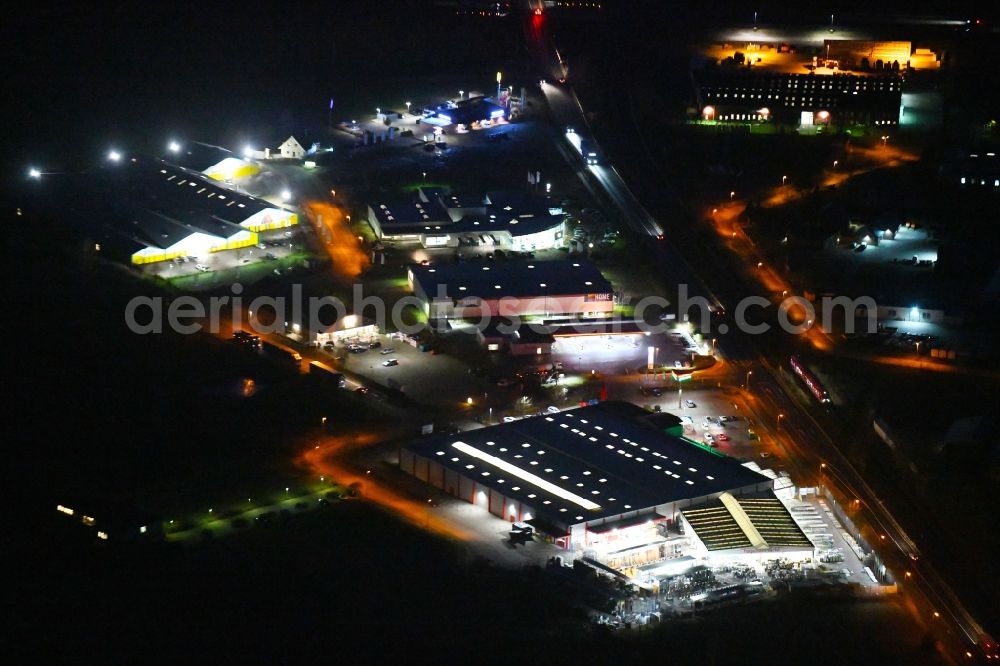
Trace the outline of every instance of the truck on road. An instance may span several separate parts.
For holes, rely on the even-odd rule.
[[[295,365],[297,366],[303,360],[299,353],[266,341],[261,341],[261,353],[265,356],[277,361]]]
[[[308,368],[308,374],[320,381],[327,382],[331,385],[338,388],[346,388],[346,380],[343,374],[335,370],[326,364],[316,361],[310,361]]]

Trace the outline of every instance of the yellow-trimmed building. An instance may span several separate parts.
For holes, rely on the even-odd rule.
[[[130,240],[134,248],[130,255],[131,263],[138,265],[154,263],[187,256],[202,257],[212,253],[258,245],[260,232],[290,227],[299,223],[297,214],[251,196],[231,190],[205,174],[157,160],[140,160],[122,166],[115,203],[121,222],[117,230]]]

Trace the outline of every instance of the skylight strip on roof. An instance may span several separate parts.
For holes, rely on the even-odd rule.
[[[454,442],[451,446],[459,451],[488,463],[521,480],[531,484],[562,499],[572,502],[588,510],[596,510],[602,508],[598,504],[564,489],[532,473],[522,469],[508,462],[463,442]]]

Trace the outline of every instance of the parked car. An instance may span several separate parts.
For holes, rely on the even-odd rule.
[[[689,408],[693,408],[692,409],[697,407],[696,403],[692,400],[685,400],[684,404]]]
[[[381,355],[387,355],[395,353],[395,349],[392,347],[384,347],[380,352]]]
[[[551,405],[546,408],[546,412],[549,413],[558,413],[561,411],[556,407]]]
[[[398,363],[399,364],[397,359],[389,359],[387,360],[382,362],[383,367],[389,367],[398,366]]]
[[[196,269],[202,272],[209,272],[211,269],[207,266],[203,264],[196,264]]]

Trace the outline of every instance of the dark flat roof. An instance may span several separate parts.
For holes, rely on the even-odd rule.
[[[439,284],[449,297],[458,299],[472,297],[489,298],[573,295],[588,294],[606,294],[612,291],[611,284],[590,261],[578,260],[540,261],[509,261],[493,262],[488,265],[465,263],[422,265],[411,265],[410,270],[427,296],[437,295]]]
[[[415,441],[406,448],[512,498],[528,503],[545,519],[567,525],[604,518],[674,502],[757,485],[772,483],[770,479],[747,468],[735,459],[717,456],[653,428],[627,414],[636,412],[616,408],[613,402],[519,420],[490,427]]]

